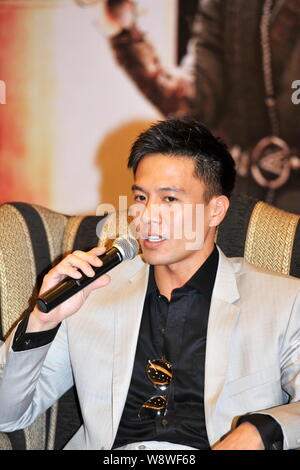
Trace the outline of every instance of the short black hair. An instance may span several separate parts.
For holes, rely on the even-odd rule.
[[[233,189],[235,180],[235,163],[225,143],[219,138],[214,136],[205,125],[198,121],[184,118],[178,119],[173,118],[154,123],[151,127],[141,133],[132,146],[128,161],[128,168],[132,168],[135,175],[138,165],[143,157],[150,154],[160,154],[177,157],[188,157],[194,160],[195,164],[195,175],[202,179],[206,188],[204,196],[206,203],[215,195],[226,195],[229,199]]]

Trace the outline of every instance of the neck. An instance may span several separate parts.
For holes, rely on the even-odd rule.
[[[171,265],[158,265],[154,266],[154,275],[157,286],[161,294],[165,296],[169,300],[171,299],[172,291],[177,288],[182,287],[205,262],[212,252],[214,248],[214,242],[213,242],[206,245],[193,256],[182,261]]]

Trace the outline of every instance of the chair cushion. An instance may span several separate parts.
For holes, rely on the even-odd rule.
[[[283,211],[270,205],[252,198],[245,195],[236,195],[232,197],[230,207],[222,224],[220,225],[217,236],[217,242],[221,248],[228,257],[244,256],[249,262],[257,266],[277,272],[291,275],[300,278],[300,216]]]
[[[63,235],[68,217],[38,206],[17,202],[0,205],[0,218],[1,222],[0,231],[0,338],[3,340],[20,319],[24,313],[32,308],[39,286],[44,275],[59,258],[61,252]],[[57,413],[57,403],[26,429],[7,434],[1,433],[0,438],[0,448],[25,449],[40,449],[53,448],[54,443]]]
[[[44,276],[67,252],[79,249],[86,251],[97,245],[99,241],[97,234],[98,223],[104,217],[90,216],[67,216],[36,205],[19,202],[13,202],[0,205],[0,218],[1,222],[0,239],[0,341],[4,339],[26,312],[31,311],[35,303],[36,296]],[[82,419],[75,388],[73,386],[46,413],[42,415],[28,428],[10,433],[0,433],[0,449],[62,449],[82,423]]]

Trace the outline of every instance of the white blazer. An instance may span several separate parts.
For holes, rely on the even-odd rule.
[[[75,382],[81,407],[84,424],[67,445],[65,449],[110,449],[113,444],[126,399],[131,377],[148,278],[149,267],[138,257],[133,260],[122,263],[111,272],[112,282],[107,286],[92,292],[83,306],[77,313],[62,323],[52,344],[27,351],[15,352],[11,350],[12,334],[0,349],[0,431],[8,432],[28,426],[37,416],[53,404]],[[300,280],[285,276],[272,274],[254,267],[241,258],[227,258],[219,248],[220,258],[210,308],[207,337],[205,375],[205,414],[208,437],[211,446],[230,430],[238,416],[251,412],[260,412],[273,416],[280,424],[284,432],[284,449],[298,448],[300,444],[300,334]]]

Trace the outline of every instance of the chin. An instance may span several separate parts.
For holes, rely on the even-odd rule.
[[[166,254],[164,255],[160,253],[150,253],[146,250],[144,251],[143,252],[143,258],[145,262],[151,265],[171,265],[179,261],[177,258],[175,260],[174,256],[170,255],[169,256]]]

